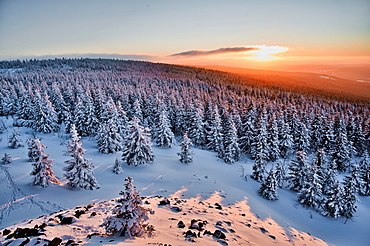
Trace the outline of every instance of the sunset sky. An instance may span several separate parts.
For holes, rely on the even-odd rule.
[[[145,60],[183,64],[215,64],[245,67],[267,63],[302,62],[370,62],[370,0],[263,0],[258,1],[238,0],[171,1],[167,0],[134,1],[114,0],[65,0],[61,1],[47,0],[0,0],[0,60],[63,57],[107,57]]]

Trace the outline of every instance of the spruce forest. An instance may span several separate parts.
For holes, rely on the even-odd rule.
[[[319,215],[331,218],[341,218],[343,223],[353,219],[356,214],[356,208],[362,197],[370,196],[370,117],[369,102],[320,96],[304,91],[298,92],[271,86],[235,74],[199,68],[147,62],[104,59],[56,59],[52,60],[0,61],[0,116],[13,122],[14,130],[8,133],[8,147],[14,149],[28,147],[28,157],[33,166],[31,183],[44,187],[60,182],[53,172],[51,159],[44,151],[43,141],[36,137],[30,138],[27,143],[21,141],[16,127],[26,127],[33,130],[35,137],[38,133],[55,134],[61,139],[66,139],[66,155],[70,158],[63,169],[70,188],[93,190],[101,188],[98,180],[94,176],[94,162],[84,157],[85,150],[80,139],[87,138],[95,141],[98,152],[105,155],[120,153],[121,158],[116,160],[113,171],[118,174],[128,165],[133,167],[150,165],[157,160],[151,146],[167,149],[177,145],[181,146],[181,150],[176,157],[183,166],[192,163],[197,157],[196,153],[198,149],[210,151],[225,165],[235,165],[248,161],[252,162],[251,172],[242,172],[246,185],[250,182],[259,182],[259,189],[255,191],[266,200],[279,200],[279,191],[288,190],[295,193],[299,204]],[[3,153],[2,164],[12,166],[10,154]],[[0,132],[7,131],[5,124],[0,124]],[[109,230],[119,231],[110,224]]]

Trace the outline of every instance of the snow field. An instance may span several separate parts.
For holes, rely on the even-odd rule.
[[[94,166],[95,176],[101,187],[97,190],[72,190],[66,185],[67,181],[63,176],[64,172],[62,168],[67,165],[63,162],[71,157],[64,156],[66,139],[59,138],[57,134],[48,134],[36,133],[36,136],[42,138],[41,143],[46,146],[45,153],[49,154],[49,158],[56,160],[52,163],[54,173],[61,182],[61,185],[52,185],[46,188],[31,185],[32,178],[29,174],[32,169],[31,161],[28,163],[26,139],[31,137],[32,130],[23,127],[17,128],[22,134],[23,143],[26,147],[15,149],[7,148],[7,135],[12,131],[12,120],[7,120],[8,132],[1,134],[0,153],[9,153],[14,161],[6,166],[20,190],[37,201],[44,206],[44,211],[17,193],[17,201],[10,206],[15,210],[10,211],[9,216],[3,216],[1,229],[25,219],[32,219],[44,214],[48,214],[47,210],[57,211],[61,207],[67,209],[86,204],[114,199],[123,188],[124,179],[128,176],[133,177],[135,185],[141,196],[157,196],[172,197],[176,196],[180,199],[187,199],[206,200],[218,193],[222,206],[231,206],[241,202],[243,206],[250,207],[251,212],[262,221],[273,220],[281,226],[281,230],[289,231],[291,226],[299,231],[303,231],[334,245],[367,245],[370,239],[368,228],[368,222],[370,218],[370,198],[361,196],[356,213],[353,219],[344,224],[344,219],[333,219],[322,216],[313,210],[302,207],[296,199],[297,193],[286,190],[278,189],[279,201],[268,201],[258,195],[259,183],[249,178],[247,182],[242,176],[242,169],[247,174],[251,174],[252,160],[247,159],[230,165],[215,157],[216,153],[195,148],[194,162],[189,164],[181,163],[177,154],[180,150],[179,143],[171,148],[160,148],[153,145],[154,153],[156,157],[152,165],[134,167],[123,164],[123,173],[116,175],[112,170],[116,157],[121,158],[121,152],[110,154],[102,154],[98,152],[95,140],[87,138],[82,138],[83,148],[88,149],[84,156],[91,159]],[[1,191],[0,200],[0,208],[4,209],[12,194],[12,188],[10,187],[3,171],[0,171],[0,178]],[[214,214],[214,220],[227,220],[219,214]],[[255,240],[262,240],[260,234],[255,235]],[[237,235],[244,234],[243,230],[239,230]],[[168,222],[168,218],[164,216],[162,220]],[[165,227],[171,223],[160,223]],[[191,219],[199,219],[188,217],[184,223]],[[155,226],[159,234],[159,227]]]

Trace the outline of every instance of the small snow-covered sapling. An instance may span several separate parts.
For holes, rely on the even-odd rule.
[[[2,159],[2,164],[10,164],[12,162],[12,158],[11,158],[10,154],[6,153],[4,153],[4,155]]]

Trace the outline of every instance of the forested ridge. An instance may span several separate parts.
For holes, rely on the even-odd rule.
[[[96,138],[99,151],[104,154],[123,151],[122,161],[134,166],[155,161],[150,148],[150,141],[162,147],[172,147],[175,138],[188,138],[194,146],[215,151],[218,157],[231,165],[243,158],[251,158],[255,161],[251,177],[262,184],[259,193],[267,199],[278,199],[277,188],[287,188],[297,192],[299,202],[320,211],[327,216],[351,218],[355,210],[356,194],[370,196],[370,165],[368,159],[370,144],[369,102],[341,101],[269,87],[236,75],[198,68],[146,62],[99,59],[57,59],[53,60],[0,61],[0,116],[14,117],[14,125],[30,127],[36,132],[50,133],[58,132],[61,136],[75,130],[78,136]],[[347,175],[342,183],[337,178],[338,173]],[[133,154],[134,148],[143,150],[139,157]],[[267,162],[278,162],[268,171]],[[183,159],[192,160],[189,156],[180,155]],[[287,165],[279,160],[292,160]],[[136,144],[145,142],[141,147]],[[306,157],[311,156],[312,162]]]

